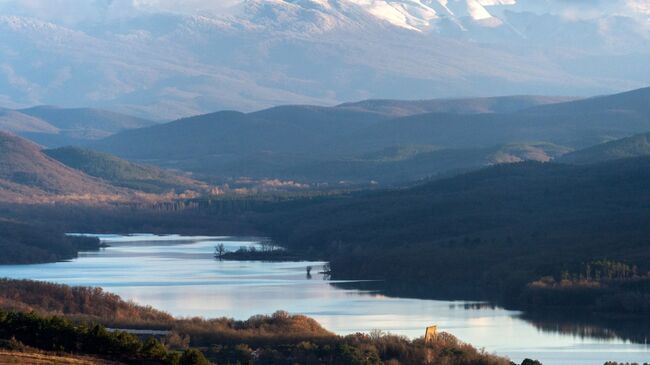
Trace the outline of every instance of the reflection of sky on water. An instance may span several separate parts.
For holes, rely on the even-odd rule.
[[[229,251],[244,246],[257,245],[255,240],[226,237],[132,236],[104,235],[100,237],[112,246],[97,252],[82,253],[76,260],[51,264],[16,266],[0,266],[0,277],[27,278],[75,285],[100,286],[123,297],[167,311],[177,316],[231,317],[243,319],[255,314],[268,314],[280,309],[312,316],[329,329],[342,334],[379,329],[412,337],[422,336],[425,326],[434,324],[464,340],[488,351],[510,356],[518,362],[526,357],[539,358],[545,365],[576,364],[602,364],[608,360],[644,362],[650,360],[650,350],[645,346],[626,343],[622,341],[582,338],[564,334],[543,332],[517,317],[518,313],[497,308],[475,306],[464,309],[466,303],[456,302],[393,298],[352,290],[345,290],[333,287],[318,274],[323,263],[291,262],[274,263],[217,261],[212,257],[216,244],[223,243]],[[306,279],[306,266],[313,266],[313,280]]]

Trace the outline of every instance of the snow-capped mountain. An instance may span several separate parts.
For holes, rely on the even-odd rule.
[[[249,110],[284,103],[327,103],[375,97],[412,98],[530,93],[588,95],[646,86],[650,81],[650,0],[573,1],[557,0],[122,0],[82,2],[75,0],[0,0],[0,106],[12,107],[37,104],[56,104],[66,106],[102,106],[156,118],[170,118],[227,108]]]

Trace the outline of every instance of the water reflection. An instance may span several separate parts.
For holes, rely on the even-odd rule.
[[[380,291],[377,282],[327,281],[323,262],[239,262],[214,260],[214,247],[222,242],[228,250],[235,250],[242,246],[258,245],[258,240],[251,238],[212,237],[160,237],[141,235],[136,237],[102,236],[110,246],[99,251],[85,253],[77,260],[52,264],[16,266],[0,266],[0,277],[28,278],[76,285],[99,286],[136,302],[156,307],[178,316],[229,317],[244,319],[256,314],[269,314],[279,309],[312,316],[330,330],[343,334],[379,329],[411,337],[422,337],[425,327],[433,324],[465,341],[520,362],[527,357],[539,358],[545,365],[576,364],[602,364],[608,360],[644,362],[650,358],[650,353],[645,346],[621,340],[619,336],[601,337],[591,335],[594,331],[582,331],[582,336],[563,329],[567,326],[530,317],[481,302],[412,299],[395,297],[392,291]]]
[[[559,313],[523,313],[520,317],[533,325],[541,331],[547,333],[558,333],[567,334],[581,338],[594,338],[604,340],[617,340],[647,345],[650,332],[650,319],[646,318],[636,318],[614,317],[587,315],[577,312],[563,312]]]

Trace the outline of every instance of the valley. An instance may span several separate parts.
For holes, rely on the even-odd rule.
[[[650,75],[650,0],[575,1],[551,0],[0,0],[0,364],[236,365],[648,365],[650,359]]]
[[[551,365],[568,362],[598,364],[611,360],[642,361],[648,350],[642,345],[646,328],[648,275],[646,237],[649,158],[644,132],[650,129],[649,88],[587,99],[556,97],[510,97],[413,101],[373,100],[330,107],[287,105],[250,113],[225,111],[109,132],[104,138],[89,137],[73,146],[39,145],[27,139],[32,132],[0,133],[0,246],[2,253],[0,276],[103,288],[138,303],[169,311],[172,315],[216,317],[225,312],[238,320],[280,309],[311,316],[346,342],[352,333],[381,329],[410,338],[403,346],[417,346],[424,322],[440,322],[461,338],[519,362],[531,356]],[[251,242],[232,242],[221,262],[213,258],[216,235],[264,237],[281,249],[280,254],[241,248]],[[129,271],[140,284],[114,277],[89,275],[96,269],[108,275],[112,266]],[[489,336],[477,336],[480,320],[495,331],[512,334],[492,343]],[[201,239],[172,236],[163,244],[140,233],[206,235]],[[174,261],[175,277],[169,277],[157,261]],[[596,346],[602,350],[587,357],[578,355],[583,347]],[[202,353],[217,359],[227,355],[202,347]],[[100,239],[74,235],[69,232],[108,234]],[[261,292],[268,296],[261,306],[250,306]],[[234,302],[231,306],[207,309],[204,304]],[[7,117],[22,124],[26,117],[8,112]],[[216,279],[200,284],[200,270]],[[157,279],[137,274],[157,270]],[[219,295],[205,291],[215,286],[225,291]],[[367,304],[377,313],[360,314]],[[173,282],[162,297],[157,290]],[[517,342],[524,332],[531,343]],[[576,312],[569,319],[558,314]],[[74,274],[79,264],[84,275]]]

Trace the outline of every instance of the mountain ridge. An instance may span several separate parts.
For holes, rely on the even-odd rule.
[[[6,105],[56,104],[61,105],[87,105],[168,120],[215,110],[233,109],[250,111],[287,103],[334,105],[342,101],[375,98],[419,99],[438,96],[513,94],[548,94],[589,95],[610,93],[649,84],[647,58],[650,51],[646,12],[620,1],[602,2],[585,12],[587,5],[552,0],[541,2],[407,0],[397,1],[248,1],[236,1],[234,9],[219,2],[201,3],[191,9],[161,2],[149,3],[92,4],[94,12],[55,17],[55,11],[38,13],[15,2],[1,7],[0,34],[6,41],[7,56],[2,71],[16,82],[0,81]],[[36,50],[30,58],[55,60],[39,68],[18,58],[26,49]],[[114,12],[116,7],[127,7],[130,11]]]

